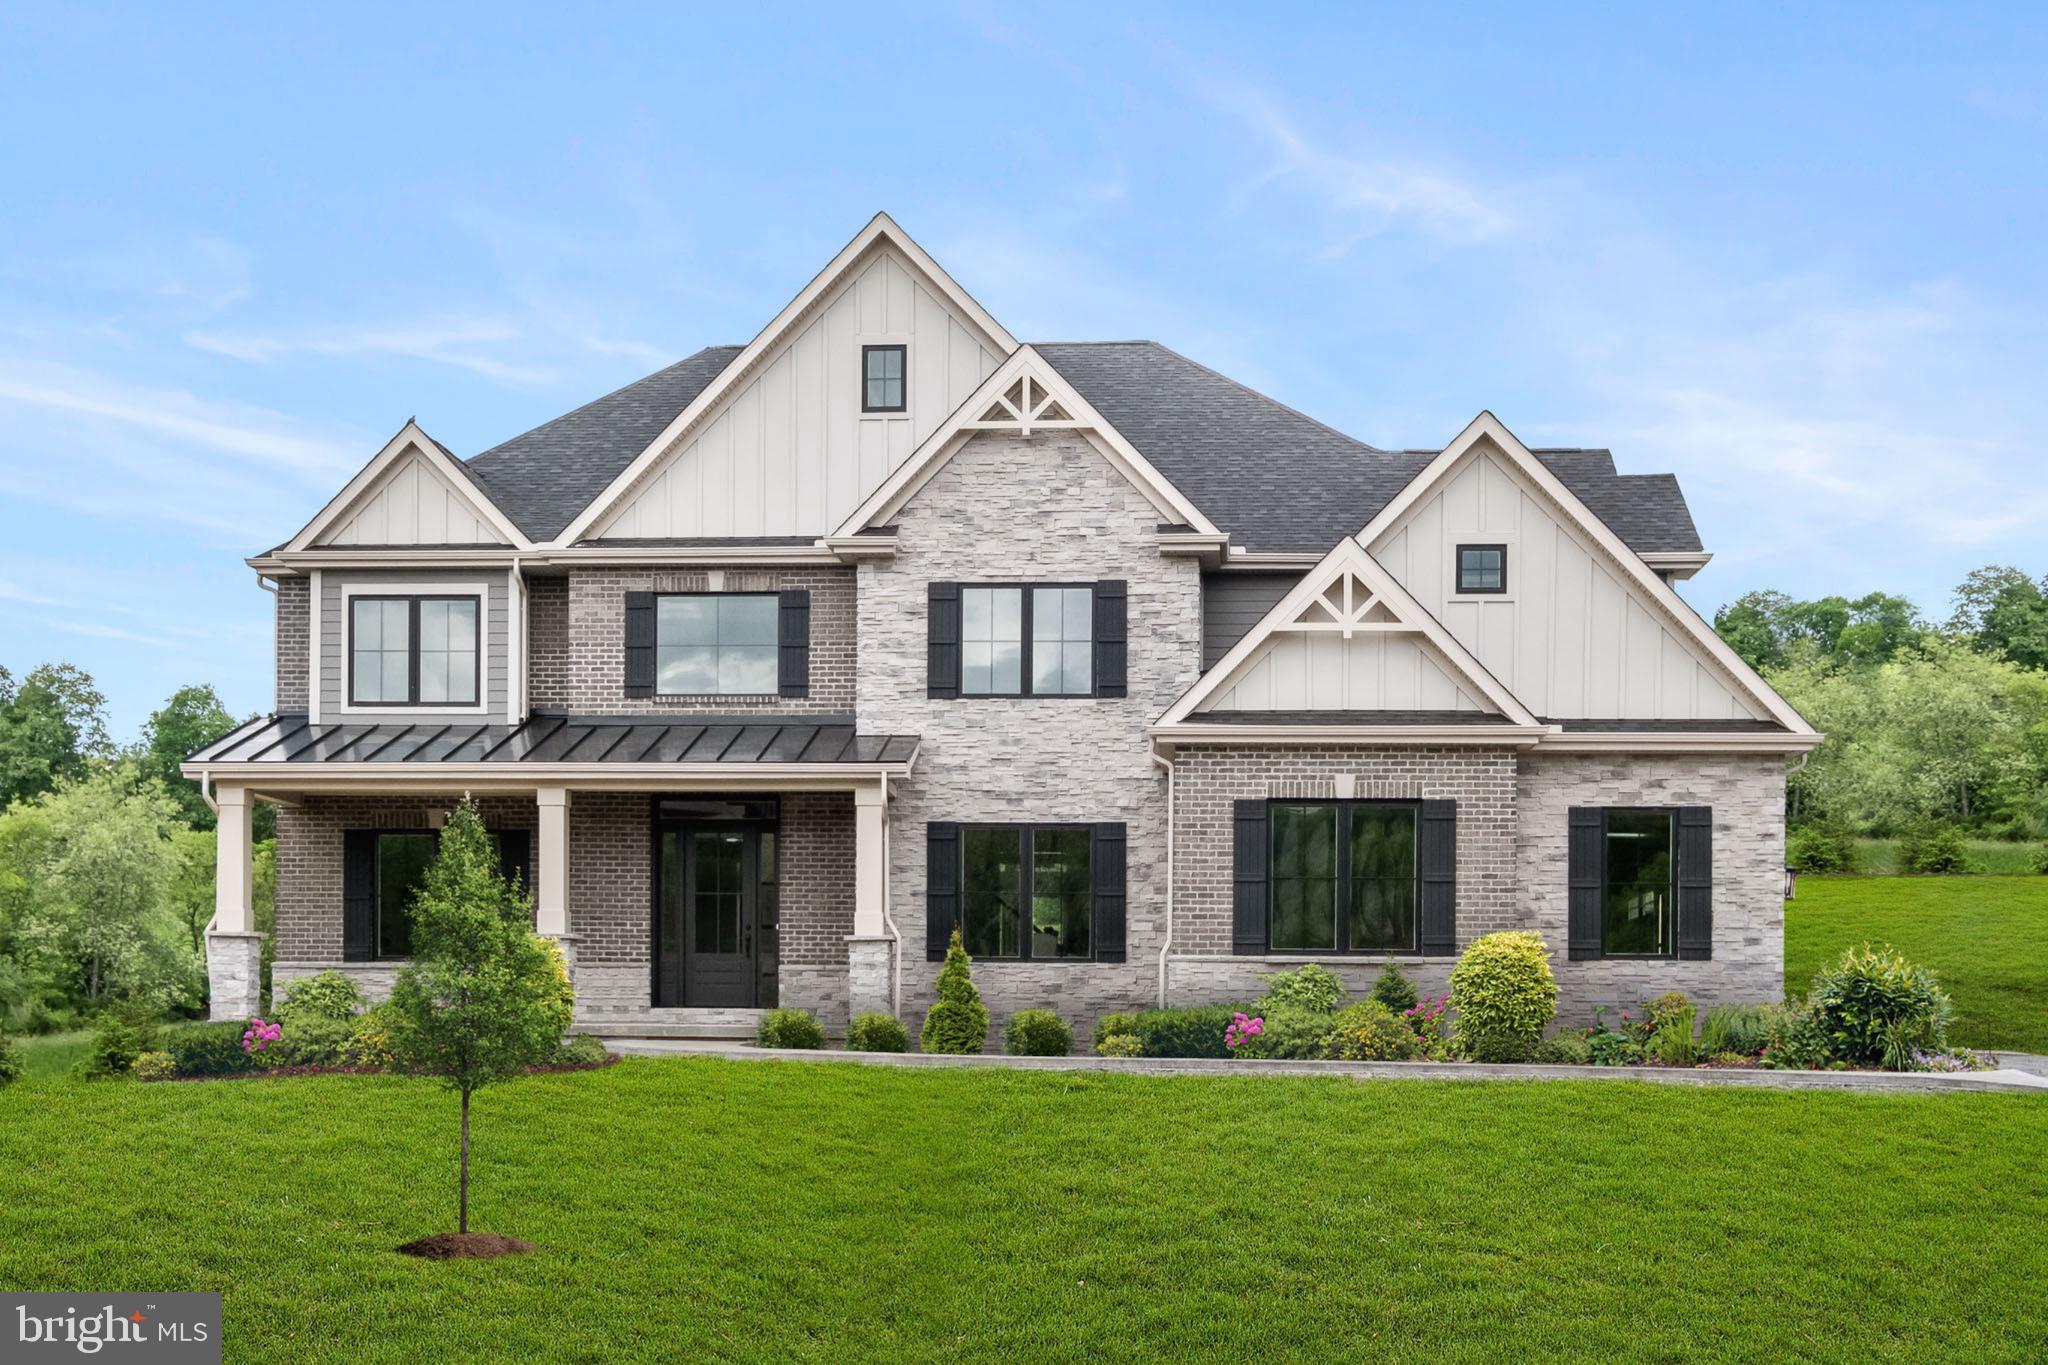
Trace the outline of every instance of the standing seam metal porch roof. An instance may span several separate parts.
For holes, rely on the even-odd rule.
[[[284,712],[254,720],[184,759],[195,766],[327,763],[361,763],[398,765],[463,764],[892,764],[909,762],[919,749],[917,735],[861,735],[850,717],[809,717],[793,722],[744,716],[627,716],[581,717],[538,713],[520,725],[423,721],[311,723],[305,712]]]

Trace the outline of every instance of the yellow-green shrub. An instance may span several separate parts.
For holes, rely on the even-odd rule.
[[[1479,1062],[1521,1062],[1529,1059],[1555,1014],[1558,990],[1549,966],[1547,945],[1538,933],[1516,931],[1484,935],[1468,947],[1450,974],[1451,1006],[1456,1016],[1456,1035],[1462,1049]]]
[[[1416,1054],[1417,1042],[1413,1030],[1379,999],[1369,999],[1347,1007],[1338,1013],[1326,1046],[1326,1055],[1333,1059],[1359,1061],[1408,1060]]]

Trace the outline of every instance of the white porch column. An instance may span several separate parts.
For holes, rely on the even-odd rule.
[[[536,793],[538,812],[538,844],[535,869],[536,931],[543,936],[560,939],[568,936],[569,790],[564,787],[542,787]]]
[[[261,1010],[261,935],[255,931],[253,908],[252,796],[245,787],[223,787],[216,790],[217,830],[215,914],[206,934],[211,1019],[240,1021]]]
[[[887,794],[880,782],[856,789],[854,796],[855,837],[853,933],[848,937],[850,1013],[893,1012],[892,941],[885,916],[887,897]]]

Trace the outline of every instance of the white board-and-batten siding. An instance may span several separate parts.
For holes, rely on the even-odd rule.
[[[592,538],[673,538],[825,534],[846,518],[1004,359],[977,327],[951,309],[931,283],[894,249],[882,245],[714,410],[593,529]],[[906,346],[906,412],[863,413],[862,347],[887,344]]]
[[[1418,637],[1377,631],[1356,634],[1347,640],[1339,632],[1276,633],[1200,711],[1492,711],[1465,690]]]
[[[416,451],[385,471],[374,486],[344,518],[317,542],[324,546],[377,546],[506,544],[505,538],[479,514],[469,493],[456,489]]]
[[[1710,719],[1767,718],[1666,617],[1664,609],[1624,576],[1584,534],[1556,517],[1547,501],[1482,446],[1432,494],[1376,537],[1367,550],[1535,715],[1555,718]],[[1459,595],[1455,590],[1456,547],[1473,543],[1507,545],[1507,592],[1495,595]]]

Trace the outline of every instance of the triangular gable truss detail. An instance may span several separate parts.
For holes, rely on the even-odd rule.
[[[461,464],[415,422],[412,418],[283,548],[293,552],[321,547],[324,538],[347,521],[412,460],[420,461],[451,496],[472,510],[478,521],[493,529],[505,545],[524,550],[533,546],[514,523],[488,499]]]
[[[1483,411],[1362,528],[1357,538],[1366,547],[1402,522],[1432,491],[1447,481],[1482,442],[1489,442],[1504,456],[1515,472],[1552,504],[1661,610],[1662,614],[1742,691],[1794,734],[1812,735],[1817,732],[1746,662],[1742,660],[1695,610],[1633,551],[1489,411]]]
[[[1211,700],[1227,691],[1275,638],[1289,634],[1336,634],[1347,640],[1365,632],[1416,636],[1446,666],[1455,682],[1517,726],[1538,726],[1539,720],[1380,565],[1358,540],[1346,537],[1209,670],[1161,718],[1157,725],[1168,726],[1190,721]]]
[[[714,413],[727,396],[739,390],[769,356],[804,323],[812,310],[831,297],[846,276],[880,242],[896,248],[913,268],[928,278],[948,305],[984,334],[994,351],[1005,356],[1017,350],[1019,343],[886,213],[878,213],[753,339],[702,392],[567,525],[553,543],[566,548],[592,532],[672,450],[680,448],[689,432]]]
[[[870,527],[886,524],[968,441],[981,432],[1006,431],[1028,436],[1045,429],[1078,431],[1149,500],[1166,520],[1209,534],[1220,534],[1217,527],[1030,346],[1020,346],[928,436],[892,474],[830,534],[835,537],[853,536]]]

